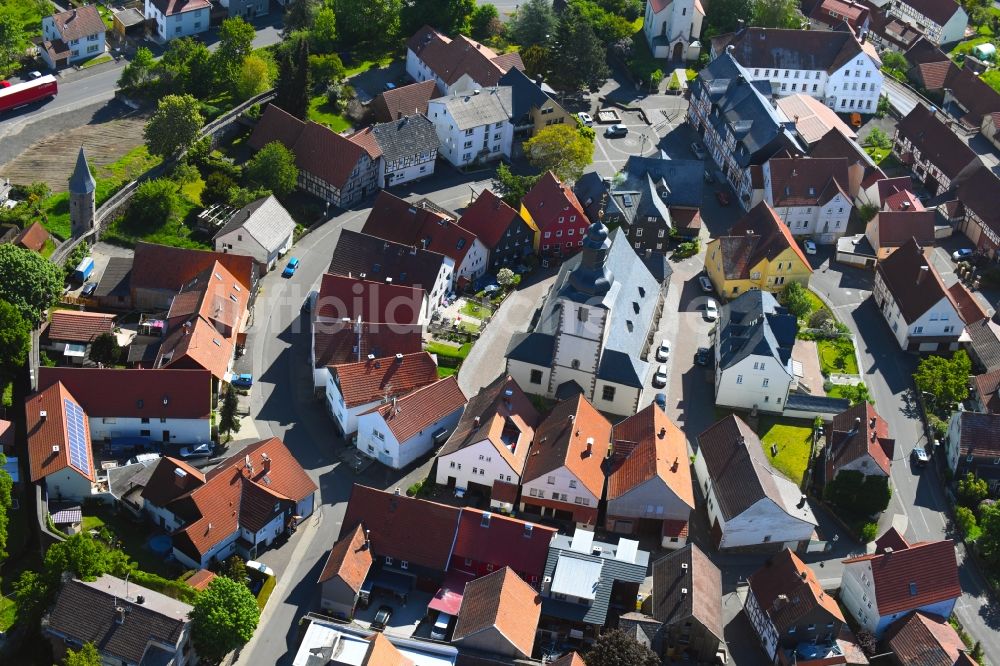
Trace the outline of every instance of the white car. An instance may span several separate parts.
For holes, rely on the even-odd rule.
[[[815,255],[817,252],[817,247],[814,241],[810,240],[805,240],[804,243],[805,252],[811,255]]]
[[[449,628],[452,620],[452,616],[440,611],[431,631],[431,638],[438,640],[446,640]]]
[[[577,116],[580,122],[584,125],[588,127],[592,126],[595,123],[591,115],[585,112],[578,112]]]
[[[713,299],[708,299],[705,306],[705,319],[709,321],[714,321],[718,319],[718,306],[717,302]]]
[[[667,369],[665,365],[659,365],[656,370],[652,382],[654,387],[665,387],[667,382]]]
[[[668,340],[664,339],[656,350],[655,355],[656,360],[661,362],[665,362],[669,359],[670,349],[670,344]]]

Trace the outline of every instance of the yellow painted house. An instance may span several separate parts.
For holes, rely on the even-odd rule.
[[[795,281],[807,287],[812,269],[805,255],[794,239],[789,229],[766,202],[762,201],[753,208],[731,228],[728,235],[712,239],[708,244],[705,261],[706,272],[717,292],[728,300],[752,289],[759,289],[778,293],[788,284]]]

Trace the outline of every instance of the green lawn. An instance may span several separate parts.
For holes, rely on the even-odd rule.
[[[805,293],[807,297],[810,302],[812,308],[811,313],[815,312],[822,309],[826,309],[826,306],[819,296],[812,291],[806,288]]]
[[[448,344],[433,342],[425,344],[425,350],[429,353],[452,358],[466,359],[472,347],[472,343],[467,343],[457,348]]]
[[[335,113],[328,103],[325,93],[313,97],[310,99],[308,111],[308,118],[313,121],[326,126],[332,130],[339,133],[349,129],[352,127],[351,123],[342,115]]]
[[[43,13],[48,14],[52,13],[48,7],[48,3],[26,0],[0,0],[0,11],[12,17],[20,26],[24,32],[27,40],[41,35],[41,22]],[[0,70],[0,76],[5,77],[11,73],[18,67],[19,63],[15,62],[8,68]]]
[[[389,66],[395,58],[391,55],[385,55],[379,58],[368,60],[363,60],[346,69],[345,76],[349,78],[373,68],[380,68]]]
[[[154,574],[171,580],[175,578],[177,572],[168,564],[162,556],[156,554],[148,548],[146,542],[150,535],[150,527],[144,523],[135,523],[129,520],[126,516],[115,513],[106,507],[98,507],[84,516],[84,526],[106,527],[116,539],[120,541],[122,550],[135,561],[139,569],[150,574]]]
[[[484,307],[471,301],[466,301],[460,310],[461,314],[479,319],[483,319],[490,316],[492,314],[492,310],[487,307]]]
[[[102,235],[102,240],[131,248],[139,240],[152,243],[191,249],[211,249],[210,239],[195,231],[194,226],[197,213],[201,208],[201,193],[204,188],[204,181],[200,178],[196,181],[181,186],[181,209],[178,222],[163,224],[155,228],[133,228],[126,217],[119,218],[111,223]]]
[[[451,368],[438,366],[437,371],[438,377],[441,379],[451,376],[457,373],[458,368]]]
[[[85,69],[89,68],[112,61],[113,57],[110,55],[106,54],[104,55],[96,56],[88,60],[81,65],[80,66],[81,69]]]
[[[859,374],[853,343],[849,338],[841,338],[832,340],[828,339],[817,340],[817,347],[822,373],[827,374],[833,373],[854,374]]]
[[[891,153],[891,148],[880,148],[873,146],[865,146],[864,149],[867,154],[871,157],[876,164],[881,164]]]
[[[764,450],[772,465],[800,487],[810,460],[812,430],[809,425],[801,425],[787,421],[781,421],[773,417],[760,417],[759,432]],[[771,444],[777,445],[777,456],[771,456]]]
[[[948,53],[953,58],[959,54],[969,54],[976,46],[993,41],[993,38],[989,36],[981,36],[960,42]]]
[[[98,530],[105,525],[104,519],[96,515],[84,515],[82,526],[83,531],[88,532],[91,530]]]
[[[17,617],[16,608],[14,601],[8,598],[4,598],[0,597],[0,632],[6,632],[14,623]]]
[[[54,241],[50,238],[46,240],[46,241],[40,253],[44,258],[49,258],[56,249],[56,245]]]

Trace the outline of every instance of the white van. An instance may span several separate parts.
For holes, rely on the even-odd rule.
[[[161,456],[161,454],[155,453],[142,453],[144,454],[139,454],[129,459],[128,464],[135,464],[158,460]]]

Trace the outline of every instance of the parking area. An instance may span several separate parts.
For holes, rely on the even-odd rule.
[[[383,607],[391,610],[389,620],[384,629],[385,633],[400,637],[409,637],[423,632],[424,637],[429,636],[431,622],[428,617],[428,605],[433,598],[433,594],[412,590],[408,594],[405,602],[396,596],[380,592],[372,595],[368,609],[358,609],[355,614],[355,622],[367,628],[371,628],[371,623],[375,620],[376,616]]]

